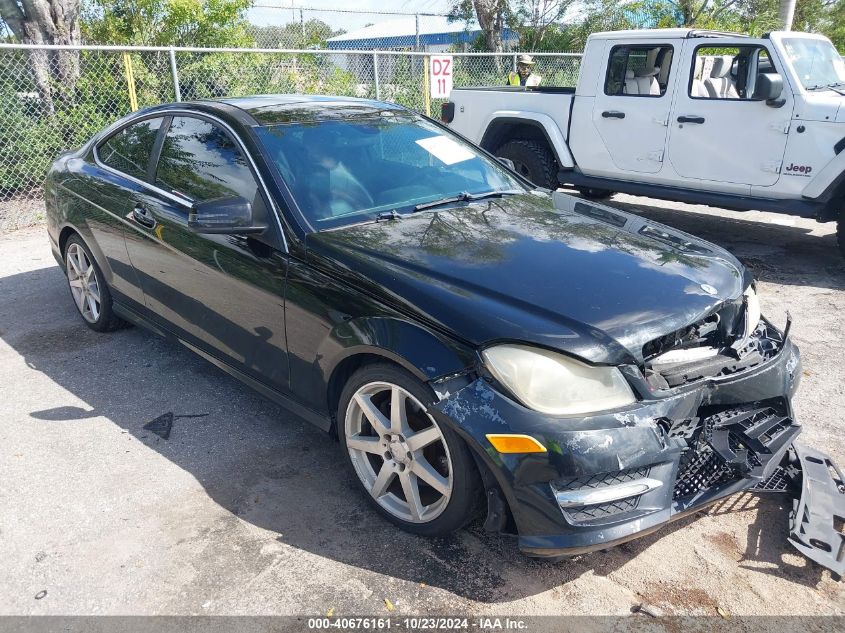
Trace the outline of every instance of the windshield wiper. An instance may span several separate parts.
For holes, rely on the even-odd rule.
[[[824,85],[820,84],[808,87],[807,89],[808,91],[829,90],[836,92],[841,95],[845,96],[845,92],[839,89],[840,86],[845,86],[845,82],[832,82],[834,83]]]
[[[522,193],[522,191],[516,190],[508,190],[498,191],[495,190],[476,194],[471,194],[468,192],[462,192],[456,195],[418,204],[413,207],[414,212],[423,210],[447,204],[458,202],[466,202],[479,200],[488,198],[501,197],[505,195]]]
[[[395,209],[390,211],[378,213],[376,217],[377,222],[381,221],[398,220],[404,219]]]

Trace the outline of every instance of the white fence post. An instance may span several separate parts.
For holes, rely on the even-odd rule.
[[[373,52],[373,68],[374,76],[375,92],[375,96],[376,100],[380,100],[380,90],[379,67],[379,58],[377,52]]]
[[[180,85],[176,61],[175,50],[171,47],[169,50],[169,55],[172,78],[176,103],[182,101],[181,94]]]

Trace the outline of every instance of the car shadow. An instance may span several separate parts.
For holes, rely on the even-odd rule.
[[[804,226],[791,226],[759,220],[719,216],[695,210],[695,206],[672,203],[674,207],[658,206],[648,203],[646,198],[627,197],[623,200],[611,199],[603,202],[610,206],[648,218],[705,239],[727,249],[751,269],[756,279],[791,285],[809,286],[841,290],[845,288],[845,262],[838,248],[835,232],[823,235],[815,234],[805,226],[823,226],[808,220],[797,221]],[[775,220],[790,222],[796,219],[786,215],[770,214]]]
[[[754,520],[747,524],[746,548],[742,552],[740,547],[731,554],[741,551],[738,561],[739,567],[779,578],[785,578],[797,584],[812,588],[816,588],[824,573],[823,568],[802,556],[799,552],[786,544],[789,533],[789,514],[792,509],[792,496],[785,493],[766,493],[757,495],[750,493],[741,493],[724,500],[712,507],[709,514],[716,516],[723,514],[754,511]],[[712,542],[719,548],[729,549],[730,545],[717,535],[713,535]]]
[[[96,334],[83,325],[67,293],[63,276],[56,266],[0,278],[0,295],[19,298],[14,311],[7,309],[0,338],[24,358],[29,369],[40,372],[83,403],[30,411],[34,426],[52,422],[67,427],[95,417],[104,417],[194,477],[217,504],[241,520],[274,533],[279,543],[376,573],[447,590],[456,595],[485,603],[504,602],[538,594],[574,581],[587,572],[607,576],[643,553],[660,539],[695,522],[696,515],[682,519],[653,534],[609,550],[558,563],[528,559],[519,553],[514,538],[485,533],[478,522],[448,538],[424,538],[405,533],[381,518],[369,506],[343,462],[338,445],[323,432],[269,402],[190,351],[136,327],[108,334]],[[759,550],[768,564],[787,548],[783,533],[754,524],[754,551],[747,554],[754,561]],[[818,581],[822,570],[811,564],[788,575],[795,582],[811,585]]]

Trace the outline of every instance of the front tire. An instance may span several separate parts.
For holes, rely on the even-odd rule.
[[[71,295],[78,310],[86,325],[96,332],[109,332],[123,327],[127,324],[114,314],[111,294],[107,283],[89,248],[78,235],[72,235],[66,243],[64,257],[66,274]]]
[[[426,386],[404,370],[388,364],[374,364],[358,370],[348,381],[341,396],[337,415],[338,429],[345,458],[366,496],[380,514],[406,531],[427,536],[445,535],[460,529],[476,516],[481,496],[479,476],[468,448],[461,438],[445,424],[436,421],[428,410],[433,398]]]
[[[512,160],[517,172],[537,186],[553,190],[557,189],[559,183],[557,176],[558,169],[557,162],[546,143],[530,140],[518,139],[507,142],[496,149],[495,156]]]

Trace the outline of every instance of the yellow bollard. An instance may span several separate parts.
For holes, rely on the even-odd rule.
[[[130,107],[133,112],[138,110],[138,106],[132,62],[130,54],[127,52],[123,52],[123,58],[124,70],[128,88]]]

